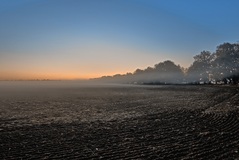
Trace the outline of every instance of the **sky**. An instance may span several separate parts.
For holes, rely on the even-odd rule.
[[[238,8],[239,4],[238,0],[168,0],[10,0],[0,0],[0,79],[82,79],[93,78],[107,75],[122,74],[129,72],[133,72],[138,68],[143,69],[166,60],[171,60],[184,67],[189,67],[193,62],[193,56],[198,54],[204,50],[215,51],[216,46],[225,42],[235,43],[239,41],[239,12]]]

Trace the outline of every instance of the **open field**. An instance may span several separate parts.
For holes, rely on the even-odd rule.
[[[30,82],[28,84],[13,82],[0,82],[0,159],[119,159],[239,159],[239,88],[227,86],[185,86],[181,85],[155,86],[106,85],[81,85],[76,82],[63,85],[63,82]]]

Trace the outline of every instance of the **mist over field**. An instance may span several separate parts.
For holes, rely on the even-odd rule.
[[[209,160],[239,159],[239,36],[239,15],[239,0],[114,0],[0,0],[0,160],[38,159],[87,160],[140,160],[169,159],[194,160],[211,159]]]

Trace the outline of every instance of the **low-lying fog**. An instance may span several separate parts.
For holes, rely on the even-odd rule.
[[[53,96],[62,95],[60,96],[66,95],[75,91],[75,92],[79,91],[84,92],[84,90],[92,90],[92,94],[97,88],[112,88],[117,87],[115,88],[122,87],[140,87],[139,85],[123,84],[102,83],[99,83],[87,81],[1,81],[0,84],[0,98],[3,97],[13,97],[32,96],[37,96],[42,97]]]

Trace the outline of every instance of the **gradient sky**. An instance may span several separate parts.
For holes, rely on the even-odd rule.
[[[0,79],[12,78],[35,79],[69,79],[90,78],[121,73],[132,72],[138,68],[143,69],[168,59],[187,68],[193,61],[193,56],[204,50],[214,51],[218,45],[224,42],[238,42],[239,38],[239,0],[122,0],[0,0]]]

